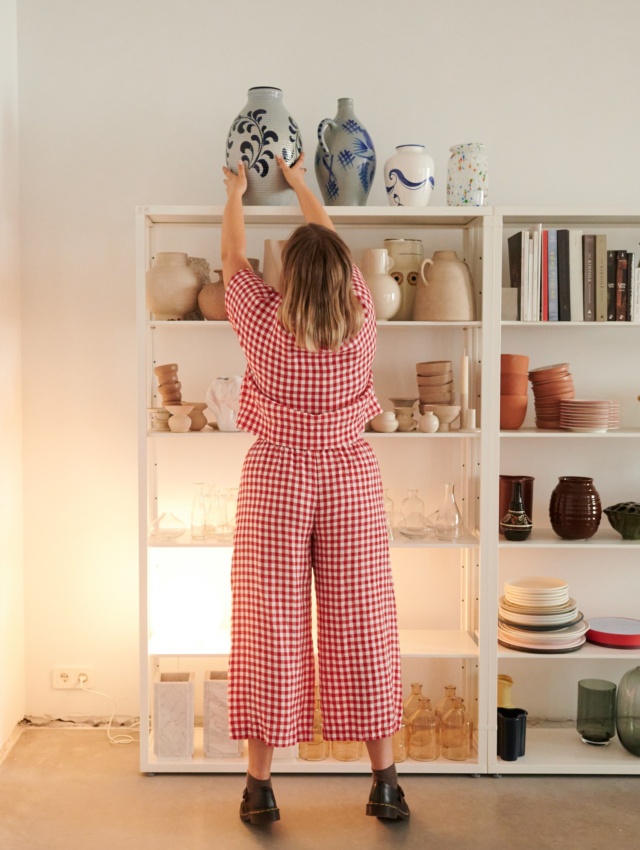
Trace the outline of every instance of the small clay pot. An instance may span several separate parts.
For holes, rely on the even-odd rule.
[[[501,395],[525,395],[528,391],[528,376],[524,373],[503,372],[501,373],[500,388]]]
[[[516,373],[522,373],[527,374],[529,363],[529,358],[527,355],[513,354],[501,354],[501,372]]]
[[[500,430],[516,430],[521,427],[526,415],[528,403],[528,395],[504,395],[500,397]]]
[[[551,494],[549,513],[552,528],[559,537],[570,540],[579,540],[588,539],[594,535],[598,529],[602,514],[600,498],[591,478],[575,476],[563,476],[558,479],[558,483]]]
[[[429,376],[440,375],[452,371],[452,364],[450,360],[444,361],[431,361],[416,363],[416,370],[418,376]]]

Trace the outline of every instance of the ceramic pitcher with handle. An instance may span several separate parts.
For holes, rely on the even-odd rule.
[[[471,273],[466,263],[458,259],[455,250],[435,251],[432,259],[425,259],[420,268],[420,280],[415,297],[413,319],[419,321],[473,321],[476,317],[475,297]]]

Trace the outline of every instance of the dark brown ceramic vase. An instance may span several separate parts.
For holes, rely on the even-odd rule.
[[[602,513],[600,498],[591,478],[574,476],[562,476],[552,493],[549,508],[550,521],[554,532],[561,538],[571,540],[579,540],[591,538],[598,529]]]

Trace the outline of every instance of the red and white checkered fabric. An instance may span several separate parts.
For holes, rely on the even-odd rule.
[[[275,318],[280,296],[248,270],[237,273],[227,289],[227,310],[248,360],[238,424],[260,436],[247,454],[241,478],[232,566],[232,643],[229,671],[229,709],[232,738],[257,738],[273,746],[287,746],[312,738],[315,669],[311,624],[312,573],[316,589],[318,669],[326,739],[331,740],[372,740],[387,737],[398,729],[403,715],[396,613],[379,468],[374,453],[361,436],[363,423],[380,409],[372,389],[371,364],[375,351],[375,320],[370,295],[358,271],[354,270],[354,288],[366,309],[366,321],[358,336],[335,353],[299,351]]]

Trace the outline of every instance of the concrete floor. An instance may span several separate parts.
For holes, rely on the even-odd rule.
[[[379,850],[393,847],[402,850],[503,850],[545,850],[558,847],[564,850],[637,850],[640,846],[640,777],[506,777],[406,776],[401,781],[413,813],[409,822],[380,822],[363,814],[371,780],[364,776],[275,776],[274,785],[283,820],[270,826],[251,827],[239,821],[238,808],[244,782],[240,775],[161,775],[150,777],[139,774],[137,745],[117,746],[109,744],[104,730],[26,729],[0,766],[0,849],[5,850],[206,850],[255,850],[272,847],[282,850]]]

